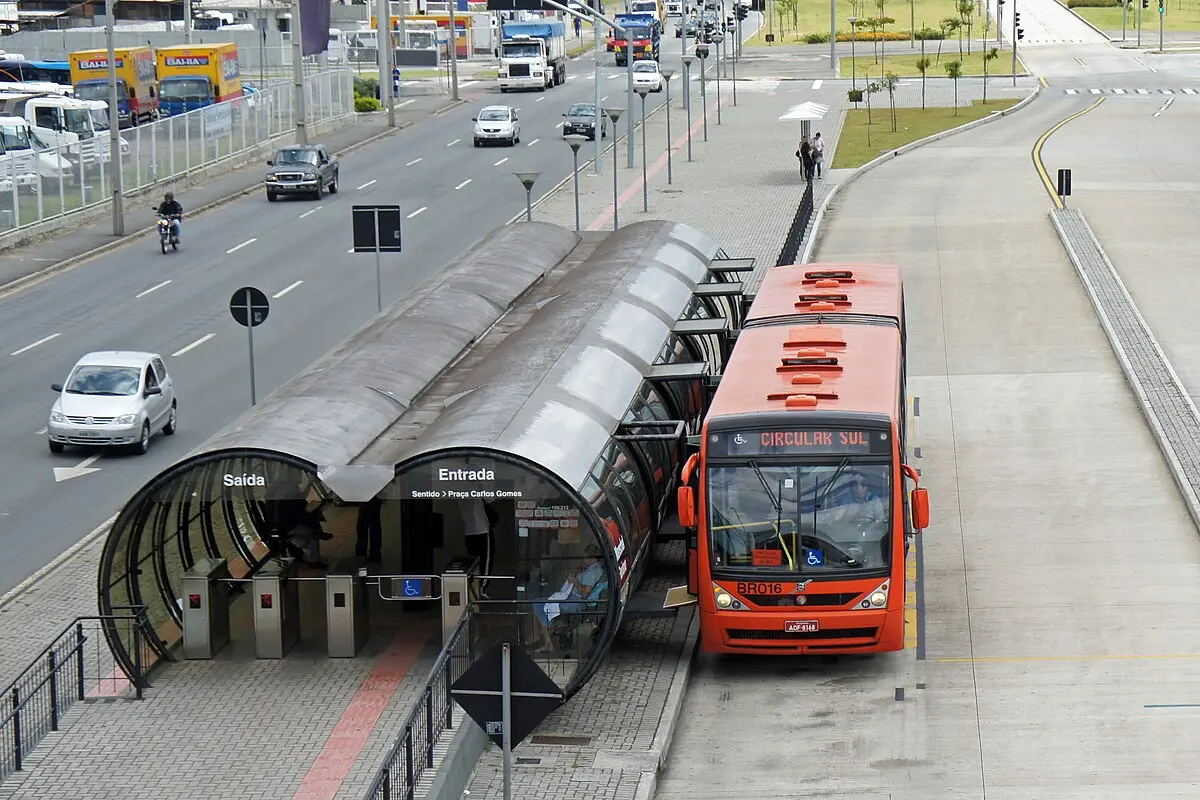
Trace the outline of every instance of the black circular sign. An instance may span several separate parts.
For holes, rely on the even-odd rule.
[[[262,324],[268,317],[270,305],[267,296],[259,289],[252,287],[243,287],[235,292],[231,297],[229,306],[231,314],[236,322],[244,327],[255,327]]]

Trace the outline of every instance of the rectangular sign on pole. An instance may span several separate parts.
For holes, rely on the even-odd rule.
[[[1071,169],[1059,169],[1057,175],[1057,193],[1060,198],[1064,198],[1071,195]]]
[[[401,229],[401,210],[399,205],[380,205],[376,206],[357,205],[353,207],[353,243],[355,252],[402,252]]]

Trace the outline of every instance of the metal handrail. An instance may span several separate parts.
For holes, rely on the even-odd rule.
[[[99,688],[107,681],[118,681],[118,672],[122,672],[134,690],[134,698],[141,700],[148,683],[142,673],[141,660],[142,645],[148,623],[145,606],[118,606],[115,610],[128,612],[110,615],[76,617],[0,694],[0,783],[15,771],[22,771],[24,758],[49,732],[59,730],[62,717],[72,706],[88,697],[89,685]],[[84,627],[99,635],[101,624],[127,623],[131,629],[134,654],[134,674],[130,674],[120,666],[104,646],[105,640],[102,635],[89,636]],[[96,651],[90,675],[87,643],[95,639]]]
[[[808,181],[800,203],[789,230],[776,265],[781,267],[795,264],[799,254],[808,226],[813,214],[815,205],[814,194],[814,182]]]
[[[466,613],[455,628],[431,669],[421,692],[401,727],[401,732],[364,797],[368,800],[412,800],[416,785],[426,771],[434,767],[434,749],[442,733],[453,728],[451,686],[471,663],[469,625],[470,615]]]

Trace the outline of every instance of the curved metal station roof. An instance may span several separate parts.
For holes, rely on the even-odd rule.
[[[409,294],[148,484],[123,509],[109,535],[99,572],[100,608],[111,607],[110,590],[123,581],[131,598],[157,591],[140,585],[158,579],[167,617],[178,615],[156,569],[153,576],[127,564],[122,555],[146,552],[142,529],[166,515],[147,512],[150,502],[206,461],[253,456],[307,464],[315,472],[353,466],[379,467],[380,476],[370,490],[360,486],[348,496],[339,482],[325,485],[346,502],[368,500],[409,464],[460,451],[491,451],[546,473],[577,494],[671,342],[699,296],[735,298],[741,285],[727,280],[730,272],[749,268],[714,265],[723,254],[711,238],[680,223],[653,221],[628,226],[601,238],[542,223],[517,224],[494,231]],[[595,671],[620,621],[626,595],[610,592],[604,628],[590,663],[576,673],[575,689]],[[529,316],[474,364],[465,361],[510,314]],[[417,408],[429,391],[450,373],[461,381],[433,415]],[[727,325],[720,303],[704,301],[713,307],[688,332],[716,335],[713,324]],[[707,364],[681,364],[675,355],[676,380],[699,380]],[[602,557],[615,587],[617,580],[620,554],[606,549]],[[108,639],[119,659],[127,647],[111,632]],[[184,570],[197,558],[219,554],[181,553]],[[585,517],[596,513],[581,499]],[[206,536],[204,544],[211,552],[215,538]],[[589,522],[603,531],[599,517]]]

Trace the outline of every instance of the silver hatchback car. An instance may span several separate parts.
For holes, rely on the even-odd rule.
[[[147,452],[151,438],[155,433],[174,434],[177,426],[177,401],[172,381],[160,356],[154,353],[125,351],[102,351],[87,354],[76,363],[64,385],[52,384],[51,390],[60,393],[51,410],[47,427],[50,452],[61,453],[66,445],[130,447],[139,454]]]

